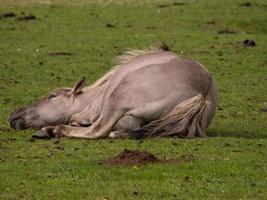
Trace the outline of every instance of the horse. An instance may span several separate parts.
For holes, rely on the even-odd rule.
[[[48,138],[57,137],[94,139],[105,138],[128,138],[137,139],[144,138],[176,136],[184,138],[205,137],[207,128],[211,122],[215,113],[217,101],[217,93],[214,79],[205,67],[201,64],[193,59],[178,55],[171,51],[167,47],[145,50],[135,50],[129,51],[118,57],[118,64],[90,86],[85,87],[85,77],[80,80],[71,88],[60,88],[53,91],[44,99],[30,106],[17,109],[10,114],[8,120],[11,127],[18,130],[30,128],[34,128],[38,130],[33,136],[39,138]]]

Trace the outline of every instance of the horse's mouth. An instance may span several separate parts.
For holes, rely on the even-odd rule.
[[[17,130],[21,130],[26,129],[25,124],[25,123],[24,119],[20,118],[15,118],[17,119],[13,119],[13,120],[9,122],[11,127],[12,128]]]

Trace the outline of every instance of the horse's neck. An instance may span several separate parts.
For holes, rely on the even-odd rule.
[[[76,101],[75,110],[83,110],[87,107],[92,105],[96,106],[94,102],[99,102],[99,107],[101,104],[101,99],[103,95],[105,87],[105,84],[99,86],[88,90],[84,90],[84,91],[81,95],[77,96],[78,99]]]

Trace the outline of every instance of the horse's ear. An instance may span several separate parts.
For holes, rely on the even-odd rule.
[[[77,94],[81,92],[85,85],[85,77],[82,77],[74,86],[71,92],[73,94]]]

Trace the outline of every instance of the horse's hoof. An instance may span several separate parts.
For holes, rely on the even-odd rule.
[[[52,137],[46,132],[42,131],[39,131],[37,132],[31,136],[33,137],[31,138],[43,139],[47,139]]]

